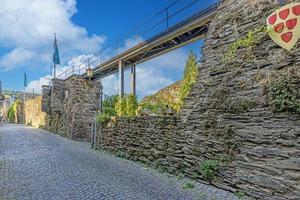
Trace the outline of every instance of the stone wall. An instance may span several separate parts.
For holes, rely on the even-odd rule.
[[[116,152],[124,152],[137,159],[157,163],[175,172],[182,172],[196,179],[204,179],[200,166],[208,160],[219,160],[219,166],[216,179],[210,179],[211,184],[233,191],[242,191],[256,198],[273,200],[280,199],[300,199],[300,116],[289,113],[277,113],[272,111],[264,94],[262,85],[259,77],[267,78],[269,73],[278,73],[283,70],[300,64],[300,56],[299,43],[290,53],[279,47],[262,31],[256,34],[257,42],[251,49],[241,46],[232,58],[225,62],[224,56],[232,43],[238,39],[243,38],[251,31],[260,29],[264,26],[267,17],[278,5],[278,1],[266,0],[258,0],[254,1],[244,0],[224,0],[215,19],[211,24],[202,52],[203,56],[198,81],[194,86],[190,95],[187,99],[179,119],[149,118],[119,119],[115,128],[104,128],[99,127],[98,138],[99,147]]]
[[[42,111],[42,96],[37,96],[36,94],[34,98],[34,96],[30,97],[27,97],[25,103],[25,107],[24,104],[24,100],[19,102],[14,105],[16,105],[16,109],[14,123],[24,124],[33,126],[38,128],[39,127],[45,127],[46,113]]]
[[[42,94],[42,111],[48,113],[50,113],[50,107],[51,97],[51,93],[52,87],[50,86],[43,86],[42,89],[43,93]]]
[[[41,108],[42,106],[42,98],[43,97],[39,96],[38,97],[26,99],[24,117],[25,115],[25,124],[30,125],[36,127],[44,127],[45,125],[45,121],[46,113],[43,112]]]
[[[195,134],[202,137],[194,142],[196,146],[219,145],[219,141],[212,141],[208,138],[219,129],[218,124],[232,127],[239,144],[229,171],[225,171],[221,174],[223,182],[231,187],[246,191],[251,191],[252,195],[265,199],[297,199],[300,195],[300,150],[300,122],[299,117],[290,113],[276,113],[272,112],[263,93],[263,88],[257,77],[267,77],[269,73],[275,72],[299,65],[299,44],[293,51],[288,52],[278,46],[267,36],[263,33],[257,33],[258,43],[253,49],[249,57],[247,47],[238,49],[234,58],[224,64],[224,55],[228,50],[230,44],[238,39],[246,36],[249,32],[264,26],[266,18],[277,6],[277,2],[266,0],[253,1],[243,0],[238,1],[227,0],[220,6],[220,10],[215,20],[211,25],[203,51],[203,63],[200,70],[200,75],[191,95],[188,99],[182,112],[185,123],[184,127],[187,134]],[[236,106],[249,103],[248,107],[237,109],[224,109],[219,105],[229,100]],[[215,123],[217,127],[207,127],[206,124],[209,120]],[[206,154],[199,154],[199,157],[211,157]]]
[[[182,149],[186,141],[183,132],[178,131],[181,123],[180,118],[175,117],[153,116],[144,116],[146,117],[126,118],[117,118],[116,122],[109,127],[99,125],[97,129],[98,131],[97,143],[99,148],[108,150],[115,153],[125,153],[133,159],[148,163],[153,163],[157,162],[163,165],[168,165],[169,169],[175,170],[176,164],[178,162],[172,162],[177,159],[174,154],[175,152],[183,154]]]
[[[90,136],[90,124],[94,122],[95,117],[99,108],[100,94],[99,82],[92,82],[82,78],[79,76],[72,76],[66,80],[54,79],[52,81],[52,87],[43,87],[43,107],[47,113],[46,125],[46,129],[60,134],[67,137],[78,140],[89,140]],[[50,89],[51,90],[50,99],[49,97]]]

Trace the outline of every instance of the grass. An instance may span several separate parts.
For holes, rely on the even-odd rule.
[[[185,189],[192,189],[196,186],[194,184],[190,182],[186,182],[183,187]]]

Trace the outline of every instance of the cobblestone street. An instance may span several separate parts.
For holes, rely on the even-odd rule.
[[[57,200],[62,199],[70,199],[74,200],[81,199],[106,199],[150,200],[167,199],[171,200],[200,199],[236,199],[233,194],[215,188],[204,184],[194,183],[194,189],[184,189],[183,187],[187,180],[174,177],[166,174],[162,174],[152,169],[147,168],[139,164],[119,158],[106,153],[90,150],[88,144],[74,141],[43,131],[20,125],[0,124],[0,200],[15,199],[39,199],[44,200],[53,199]]]

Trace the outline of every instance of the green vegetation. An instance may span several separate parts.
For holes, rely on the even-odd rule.
[[[257,44],[256,36],[254,32],[255,31],[250,31],[245,38],[242,38],[237,40],[229,46],[229,47],[225,55],[224,56],[223,61],[224,63],[228,63],[231,60],[236,56],[236,53],[239,48],[246,47],[247,49],[247,53],[251,53],[253,46],[254,48]]]
[[[184,76],[179,93],[179,103],[175,107],[176,110],[179,111],[183,104],[185,99],[190,93],[193,85],[197,80],[197,79],[199,72],[196,55],[191,51],[188,57],[185,68],[184,72]]]
[[[239,191],[235,193],[236,197],[240,198],[238,199],[243,199],[245,197],[245,193],[240,191]]]
[[[192,189],[196,186],[194,184],[190,182],[186,182],[183,187],[185,189]]]
[[[21,102],[22,101],[18,100],[16,101],[9,107],[7,115],[10,122],[14,122],[15,118],[15,117],[17,110],[18,105],[22,104],[21,103]]]
[[[156,115],[160,115],[162,113],[166,110],[166,103],[165,105],[162,101],[161,102],[158,98],[157,101],[153,102],[154,101],[150,102],[142,101],[139,105],[139,109],[141,110],[145,110],[145,109],[150,111],[152,113]]]
[[[136,96],[132,94],[129,94],[126,99],[126,115],[129,116],[134,116],[136,115],[136,111],[138,107],[138,102]]]
[[[103,111],[97,115],[96,120],[99,123],[104,123],[108,121],[112,117],[117,115],[116,108],[115,110],[115,105],[118,100],[119,97],[116,95],[106,98],[103,102]]]
[[[234,113],[239,113],[247,111],[253,108],[258,105],[258,100],[254,98],[244,97],[231,97],[230,91],[229,89],[224,87],[221,87],[216,89],[209,100],[210,102],[210,108],[213,109],[223,110],[224,111]]]
[[[248,57],[251,56],[252,56],[252,49],[258,45],[261,38],[262,37],[258,34],[262,33],[263,35],[264,36],[268,34],[271,30],[267,26],[263,26],[250,31],[249,31],[245,37],[237,40],[230,45],[228,49],[223,58],[223,63],[227,63],[233,59],[234,58],[235,58],[237,50],[241,48],[247,48],[247,53]]]
[[[115,109],[120,117],[123,116],[136,116],[136,112],[138,107],[138,102],[136,96],[132,95],[134,94],[129,94],[120,99],[119,97],[115,105]]]
[[[126,97],[125,95],[124,97],[120,98],[117,99],[117,101],[115,105],[115,109],[117,113],[117,114],[119,117],[126,116],[126,107],[127,107],[126,103],[127,105],[126,100],[127,102]]]
[[[113,117],[118,116],[134,116],[136,115],[136,111],[138,107],[138,103],[137,99],[134,95],[130,94],[123,97],[120,102],[119,96],[116,95],[106,98],[103,103],[103,109],[102,113],[99,113],[95,120],[99,123],[104,123],[108,121]]]
[[[299,87],[300,71],[297,67],[293,67],[270,75],[267,80],[263,83],[264,85],[264,93],[266,94],[269,104],[272,108],[274,112],[289,112],[293,113],[300,114],[300,92]]]
[[[203,177],[209,179],[207,180],[212,180],[214,179],[218,169],[219,165],[219,161],[217,160],[204,160],[201,166],[200,170],[201,174]]]

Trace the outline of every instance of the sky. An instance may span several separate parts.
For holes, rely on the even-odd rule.
[[[137,40],[143,41],[167,28],[165,22],[154,29],[148,29],[165,17],[167,12],[162,12],[154,18],[152,17],[176,0],[0,0],[0,77],[4,89],[23,91],[24,81],[24,71],[27,75],[28,85],[25,91],[41,92],[41,86],[48,83],[52,76],[52,62],[54,34],[56,32],[61,63],[58,67],[58,74],[72,66],[80,64],[85,57],[95,57],[95,53],[108,48],[118,40],[118,53],[133,46]],[[139,98],[149,95],[181,79],[188,54],[192,49],[201,59],[201,47],[204,41],[198,41],[191,44],[141,64],[137,65],[137,94]],[[170,27],[177,22],[214,3],[214,0],[200,0],[190,8],[171,18],[169,22]],[[109,95],[118,94],[118,74],[103,78],[104,94]],[[168,10],[170,16],[180,8],[195,0],[182,0]],[[130,92],[130,80],[128,69],[125,73],[125,92]],[[138,29],[134,28],[141,24],[147,21],[146,25],[142,26]]]

